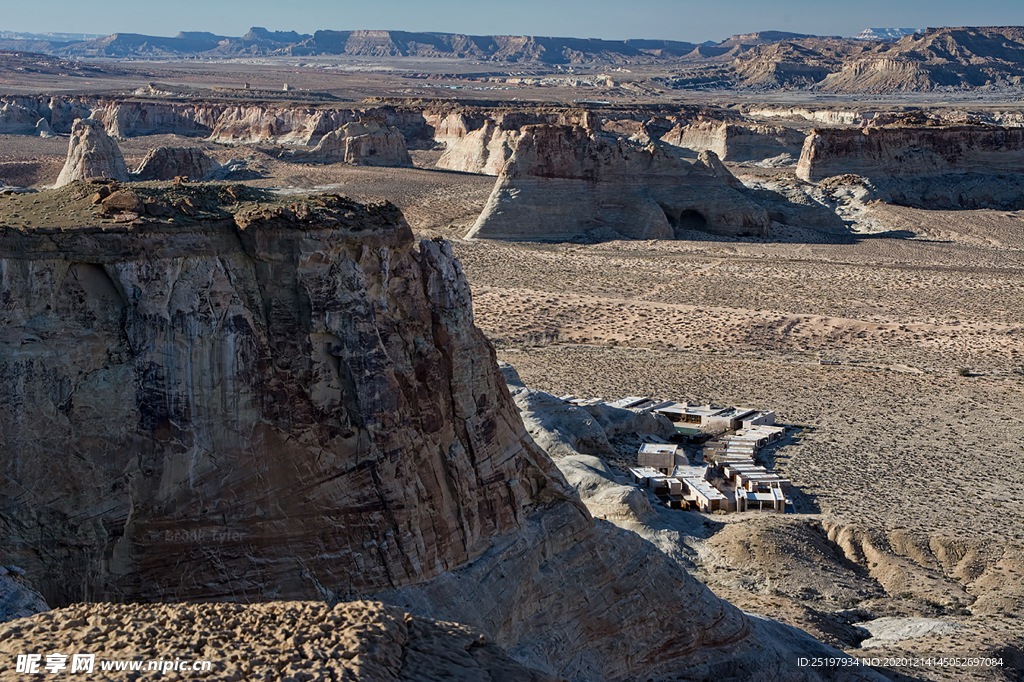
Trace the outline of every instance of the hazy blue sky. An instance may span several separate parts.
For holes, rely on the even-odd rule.
[[[48,31],[100,33],[131,32],[174,36],[179,30],[210,31],[226,35],[241,35],[251,26],[311,33],[322,28],[338,30],[369,28],[485,34],[521,34],[607,38],[656,38],[694,41],[721,40],[733,34],[772,29],[824,35],[852,35],[867,27],[919,27],[961,25],[1024,25],[1024,0],[860,0],[851,3],[832,0],[554,0],[375,0],[346,1],[330,0],[109,0],[99,3],[76,0],[4,0],[0,30],[39,32]]]

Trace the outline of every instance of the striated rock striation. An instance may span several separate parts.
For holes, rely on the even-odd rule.
[[[512,154],[516,142],[521,133],[518,129],[506,130],[501,128],[492,120],[488,119],[482,128],[465,134],[456,141],[451,142],[436,164],[436,168],[489,175],[499,175]]]
[[[593,682],[650,674],[746,680],[753,669],[792,680],[849,679],[843,672],[794,668],[794,654],[837,654],[797,630],[747,616],[714,596],[647,540],[593,518],[546,454],[528,436],[486,340],[473,323],[469,287],[447,243],[415,242],[400,212],[389,204],[364,206],[330,195],[296,203],[251,189],[187,185],[170,189],[165,203],[193,207],[195,218],[167,223],[151,218],[133,225],[25,230],[0,227],[0,382],[0,439],[6,445],[0,480],[0,550],[23,566],[52,605],[104,600],[168,601],[314,599],[332,604],[369,594],[420,616],[461,622],[487,633],[515,659],[544,673]],[[143,607],[110,607],[108,615],[123,624]],[[248,623],[263,607],[238,607],[231,613]],[[265,606],[272,632],[282,622]],[[245,637],[228,630],[223,640]]]
[[[758,162],[773,159],[795,163],[800,155],[805,138],[804,133],[785,127],[710,121],[700,121],[685,125],[679,124],[659,139],[663,142],[695,151],[712,151],[722,160],[735,162],[752,161]]]
[[[297,149],[284,152],[280,157],[284,160],[307,163],[342,163],[354,165],[385,166],[412,166],[412,161],[407,148],[405,138],[397,128],[384,126],[373,120],[361,121],[357,123],[349,123],[334,131],[327,133],[314,148],[306,149]]]
[[[451,258],[430,243],[418,252],[400,212],[390,205],[367,207],[327,198],[320,204],[249,211],[231,220],[204,221],[189,229],[154,223],[149,227],[0,233],[5,336],[0,351],[3,385],[16,387],[0,396],[0,439],[5,443],[4,488],[0,490],[4,551],[31,570],[47,598],[57,604],[88,598],[168,599],[306,597],[364,591],[418,582],[481,555],[493,535],[515,528],[524,507],[559,495],[560,485],[518,438],[515,409],[494,399],[501,377],[488,365],[489,348],[471,322],[467,288]],[[28,539],[44,534],[53,541],[36,553]],[[435,329],[448,307],[457,318]],[[46,472],[69,472],[56,482]]]
[[[177,177],[186,177],[197,180],[206,177],[219,166],[217,162],[199,148],[191,147],[187,148],[179,147],[157,147],[149,152],[143,160],[133,175],[133,179],[141,181],[160,180],[171,180]]]
[[[66,162],[57,179],[56,186],[60,187],[76,181],[102,178],[126,182],[128,178],[128,170],[121,152],[117,144],[108,134],[102,123],[93,119],[77,119],[72,126],[67,158]]]
[[[624,138],[614,138],[577,126],[524,126],[485,206],[466,238],[484,238],[558,241],[579,237],[591,230],[633,239],[670,239],[690,229],[720,234],[766,236],[770,222],[765,211],[739,191],[741,185],[711,152],[702,152],[697,161],[687,161],[656,142],[643,146]]]
[[[797,168],[797,177],[810,182],[818,182],[834,176],[853,175],[868,179],[880,190],[878,198],[899,204],[923,208],[1011,208],[1024,205],[1021,198],[1024,185],[1024,129],[981,126],[944,126],[848,129],[816,129],[807,137]]]
[[[798,178],[813,182],[832,176],[849,173],[875,179],[902,176],[929,176],[947,173],[1019,173],[1024,167],[1024,129],[976,126],[930,127],[904,127],[849,129],[815,129],[806,139],[797,170]]]

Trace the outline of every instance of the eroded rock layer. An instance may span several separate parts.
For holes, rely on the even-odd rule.
[[[874,180],[894,177],[931,176],[948,173],[1017,173],[1024,169],[1024,129],[975,126],[904,128],[816,129],[806,139],[798,166],[797,177],[814,182],[833,176],[844,174],[860,175]]]
[[[696,151],[711,151],[724,161],[760,161],[765,159],[783,157],[780,161],[794,162],[800,155],[805,136],[797,131],[784,127],[709,121],[700,121],[686,125],[678,125],[660,139],[664,142]]]
[[[7,390],[0,399],[0,435],[5,443],[3,505],[5,549],[43,579],[48,598],[58,603],[85,598],[152,598],[295,597],[393,587],[431,577],[483,553],[489,537],[515,527],[523,508],[559,490],[518,437],[515,409],[494,400],[500,380],[490,364],[487,344],[471,324],[468,290],[449,254],[431,242],[418,252],[398,209],[333,202],[270,216],[258,212],[195,227],[21,232],[5,228],[1,237],[4,342],[0,370]],[[434,329],[446,307],[459,311],[458,319]],[[50,538],[37,552],[32,538]],[[67,473],[53,481],[47,472]]]
[[[284,153],[281,158],[291,161],[310,163],[344,163],[354,165],[393,166],[411,166],[412,161],[407,149],[405,139],[397,128],[381,125],[377,122],[373,120],[347,124],[324,135],[314,148],[290,150]]]
[[[200,149],[193,147],[186,148],[161,146],[151,150],[142,161],[134,174],[134,178],[141,181],[154,180],[171,180],[177,177],[185,177],[197,180],[204,178],[220,165]]]
[[[124,181],[128,179],[128,171],[122,154],[117,144],[108,134],[103,124],[95,119],[77,119],[72,126],[66,163],[57,178],[56,186],[60,187],[79,180],[102,179]]]
[[[741,194],[738,182],[712,152],[702,152],[697,162],[685,160],[653,142],[643,146],[625,138],[613,138],[580,126],[535,125],[522,128],[512,154],[503,167],[488,202],[466,237],[532,240],[563,240],[578,237],[595,230],[635,239],[672,239],[679,231],[696,230],[729,235],[766,236],[770,222],[764,210]]]
[[[901,127],[815,130],[808,137],[803,148],[797,170],[798,178],[814,182],[842,175],[834,181],[841,184],[844,178],[866,178],[874,185],[876,198],[892,203],[926,209],[1018,209],[1024,206],[1024,129],[983,126],[957,126],[953,127]]]

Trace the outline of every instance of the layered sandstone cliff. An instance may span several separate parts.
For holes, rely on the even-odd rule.
[[[797,170],[798,178],[814,182],[835,176],[856,175],[870,180],[878,190],[877,198],[899,204],[923,208],[996,208],[1011,209],[1024,207],[1024,129],[978,126],[932,127],[933,126],[850,129],[818,129],[809,135],[803,148]]]
[[[661,138],[663,142],[695,151],[713,151],[722,161],[763,161],[767,159],[784,157],[796,161],[801,153],[805,135],[795,130],[783,127],[710,121],[700,121],[688,124],[679,124]]]
[[[682,231],[697,230],[720,234],[766,236],[770,223],[767,213],[739,190],[740,184],[711,152],[703,152],[697,162],[685,160],[653,142],[644,147],[627,139],[610,137],[581,127],[540,125],[524,127],[479,218],[466,236],[472,238],[539,240],[566,240],[596,230],[636,239],[671,239]]]
[[[814,182],[828,177],[847,173],[859,175],[872,179],[892,177],[925,176],[949,173],[1018,173],[1024,169],[1024,129],[974,126],[950,127],[907,127],[844,129],[816,129],[806,139],[798,166],[797,177]]]
[[[412,161],[407,148],[405,138],[397,128],[382,125],[374,120],[362,121],[355,123],[347,123],[340,128],[324,135],[315,147],[310,148],[290,150],[283,153],[281,158],[290,161],[308,163],[344,163],[354,165],[387,166],[411,166]]]
[[[0,379],[0,437],[5,449],[0,480],[0,551],[21,565],[54,606],[81,600],[275,600],[301,598],[335,602],[373,594],[421,616],[459,621],[486,632],[518,660],[538,670],[587,681],[658,673],[746,680],[754,668],[789,679],[820,679],[820,671],[793,668],[793,652],[834,653],[793,629],[751,618],[716,598],[649,542],[591,517],[551,461],[528,437],[483,335],[474,327],[468,286],[446,243],[415,242],[399,212],[390,205],[362,206],[333,196],[289,205],[253,190],[185,185],[165,201],[198,207],[202,214],[170,223],[148,218],[130,225],[26,230],[0,227]]]
[[[500,174],[506,162],[511,158],[515,143],[521,133],[518,129],[506,130],[502,129],[492,120],[487,120],[482,128],[465,134],[460,138],[449,142],[447,148],[435,165],[439,168],[467,172],[494,175]]]

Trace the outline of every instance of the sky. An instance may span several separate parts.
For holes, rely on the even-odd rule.
[[[230,36],[242,35],[252,26],[312,33],[317,30],[383,29],[477,34],[508,34],[613,39],[640,38],[680,40],[693,42],[720,41],[734,34],[766,30],[849,36],[869,27],[907,27],[1024,25],[1024,0],[860,0],[851,3],[834,0],[560,0],[386,0],[350,2],[346,0],[175,0],[159,2],[148,0],[105,0],[101,5],[73,0],[22,1],[4,0],[0,30],[31,32],[74,32],[104,34],[128,32],[170,36],[180,31],[207,31]]]

